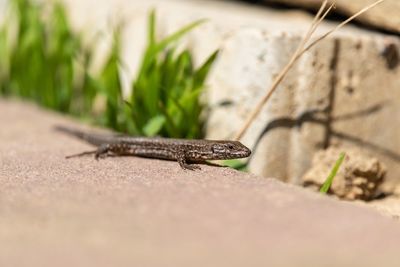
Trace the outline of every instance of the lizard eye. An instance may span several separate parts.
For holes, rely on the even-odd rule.
[[[234,146],[232,145],[228,145],[228,148],[232,150],[234,149]]]

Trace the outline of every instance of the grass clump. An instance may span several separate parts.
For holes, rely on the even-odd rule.
[[[189,50],[177,50],[177,43],[183,36],[204,22],[204,20],[196,21],[183,27],[174,33],[158,41],[156,37],[156,19],[155,10],[150,13],[148,21],[148,35],[147,46],[136,78],[131,86],[132,92],[128,97],[124,98],[121,82],[121,26],[114,29],[113,44],[107,56],[107,60],[98,73],[89,73],[97,43],[86,48],[82,43],[83,36],[74,32],[71,28],[64,6],[59,2],[53,2],[49,8],[29,0],[10,0],[10,11],[0,29],[0,95],[32,100],[44,107],[88,119],[95,123],[128,134],[150,136],[156,135],[180,138],[201,138],[203,134],[202,105],[199,98],[211,66],[217,57],[216,51],[198,68],[194,68],[192,55]]]
[[[211,66],[215,60],[218,52],[214,52],[199,68],[194,68],[192,55],[188,50],[178,51],[174,44],[187,33],[205,21],[196,21],[182,28],[170,35],[159,41],[156,40],[156,20],[154,11],[149,15],[148,28],[148,35],[147,46],[137,78],[133,83],[132,94],[130,98],[130,113],[132,118],[133,126],[137,134],[149,136],[157,135],[168,136],[178,138],[199,138],[203,136],[202,129],[203,124],[201,118],[202,106],[199,100],[200,95],[204,87],[204,83]]]
[[[11,12],[1,30],[0,41],[1,66],[2,70],[1,79],[1,93],[5,95],[12,95],[33,100],[43,106],[63,112],[69,112],[72,107],[74,68],[73,63],[80,44],[79,37],[72,33],[63,6],[59,3],[54,4],[48,18],[47,24],[42,17],[43,10],[41,6],[27,0],[12,0],[11,5]]]

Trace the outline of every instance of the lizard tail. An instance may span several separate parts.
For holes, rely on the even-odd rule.
[[[109,137],[108,137],[104,135],[96,134],[86,133],[83,131],[62,126],[58,125],[54,127],[54,130],[58,131],[85,141],[95,146],[99,146],[105,143],[109,143]]]

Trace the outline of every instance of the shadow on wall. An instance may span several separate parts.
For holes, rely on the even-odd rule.
[[[380,103],[368,108],[351,113],[328,119],[321,119],[315,115],[322,114],[327,114],[327,110],[311,110],[305,112],[296,118],[284,117],[278,118],[270,122],[265,128],[257,140],[254,147],[256,147],[262,138],[271,131],[278,128],[301,128],[304,123],[314,123],[326,126],[327,133],[324,141],[320,144],[320,148],[323,149],[329,147],[332,137],[336,137],[350,142],[358,146],[363,146],[369,149],[386,156],[396,161],[400,162],[400,153],[391,150],[361,139],[361,138],[332,130],[330,126],[331,123],[337,121],[348,120],[361,117],[368,116],[382,110],[387,103]]]

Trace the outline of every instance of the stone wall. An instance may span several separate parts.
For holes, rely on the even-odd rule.
[[[395,32],[400,34],[400,1],[396,0],[386,0],[378,6],[372,10],[368,12],[357,18],[357,20],[363,23],[374,26],[376,28]],[[336,0],[336,5],[335,12],[347,16],[351,15],[360,10],[366,6],[371,4],[375,2],[375,0]],[[269,3],[282,3],[294,6],[310,8],[314,9],[318,9],[323,1],[324,0],[263,0],[264,2]]]

